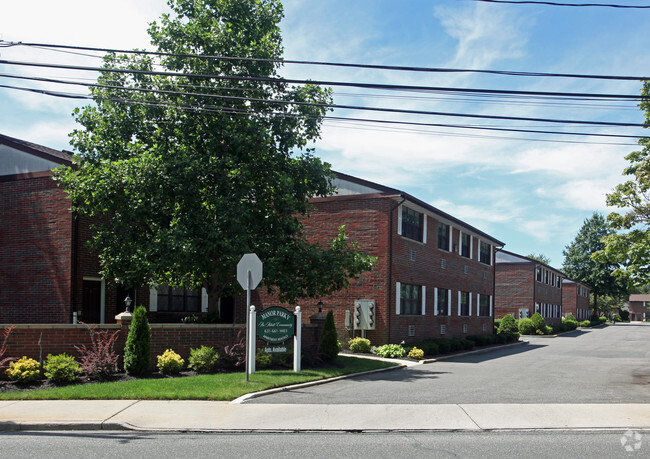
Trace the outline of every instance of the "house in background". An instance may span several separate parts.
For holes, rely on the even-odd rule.
[[[630,321],[644,321],[650,318],[650,294],[631,294],[629,298],[629,317]]]
[[[562,272],[537,260],[502,250],[496,253],[495,311],[498,318],[511,314],[517,319],[530,317],[538,311],[549,325],[561,323],[563,313],[562,292],[562,282],[566,277]]]
[[[590,295],[592,288],[587,284],[569,279],[564,279],[562,283],[562,297],[563,315],[569,314],[569,313],[574,315],[578,321],[590,320],[593,313],[593,309],[590,304]]]
[[[503,243],[478,229],[402,191],[338,172],[335,181],[337,191],[334,196],[311,199],[314,208],[303,222],[307,237],[312,242],[327,244],[335,237],[340,226],[345,224],[346,234],[351,240],[358,242],[362,250],[378,259],[374,270],[364,274],[346,290],[320,299],[324,311],[333,310],[340,341],[345,342],[353,336],[366,336],[373,345],[406,342],[439,337],[462,337],[475,334],[492,334],[494,318],[494,253]],[[373,323],[370,328],[360,329],[355,325],[355,308],[369,304],[373,306]],[[317,300],[299,303],[306,316],[317,313]],[[271,296],[260,294],[258,304],[265,307],[282,305]]]

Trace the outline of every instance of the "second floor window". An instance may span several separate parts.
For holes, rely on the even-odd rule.
[[[492,261],[491,254],[491,245],[488,243],[482,241],[480,242],[479,255],[479,261],[484,264],[491,265],[491,259]]]
[[[421,213],[407,207],[402,207],[402,225],[401,232],[402,236],[421,242],[423,241],[424,214]]]
[[[466,258],[471,258],[471,235],[470,235],[466,233],[461,233],[461,242],[460,255]]]
[[[443,223],[439,223],[438,228],[438,248],[444,250],[449,251],[450,247],[450,229],[449,225]]]

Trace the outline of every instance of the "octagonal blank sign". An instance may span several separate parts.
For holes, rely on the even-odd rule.
[[[250,288],[251,290],[256,288],[262,278],[262,271],[263,273],[262,263],[255,253],[249,253],[242,256],[237,266],[237,280],[244,290]],[[248,272],[251,272],[250,285],[248,285]]]

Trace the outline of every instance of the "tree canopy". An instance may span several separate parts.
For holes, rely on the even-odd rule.
[[[532,253],[526,256],[529,258],[538,261],[547,265],[548,265],[552,264],[550,258],[545,255],[541,253],[537,254],[536,253]]]
[[[321,121],[331,103],[331,91],[313,85],[289,86],[278,77],[283,50],[279,25],[284,13],[278,0],[168,0],[173,13],[164,15],[147,30],[159,54],[106,54],[97,86],[92,89],[94,104],[75,111],[76,120],[82,127],[70,134],[76,153],[74,167],[62,169],[58,175],[79,214],[93,217],[93,245],[99,255],[105,277],[132,286],[154,283],[189,288],[206,287],[212,311],[219,296],[233,288],[237,262],[244,253],[255,252],[264,263],[264,283],[290,303],[304,296],[314,296],[347,286],[350,279],[371,268],[373,261],[346,238],[344,229],[333,235],[330,247],[310,245],[303,235],[301,219],[309,214],[308,198],[329,195],[334,191],[330,166],[314,156],[308,145],[319,137]]]
[[[603,249],[604,244],[601,240],[612,232],[602,214],[596,213],[585,220],[572,243],[568,244],[563,252],[565,258],[562,270],[571,279],[589,284],[593,289],[594,297],[594,308],[598,311],[598,297],[604,295],[616,296],[621,294],[625,289],[624,285],[612,274],[617,266],[606,261],[594,260],[591,255]]]
[[[607,195],[607,205],[622,209],[622,212],[611,212],[607,218],[610,227],[617,232],[613,232],[605,237],[603,250],[594,256],[599,260],[606,260],[617,265],[615,272],[617,276],[633,285],[637,285],[650,282],[650,146],[650,137],[641,137],[638,142],[642,149],[626,155],[629,165],[623,173],[631,178],[616,187],[612,193]],[[646,99],[639,104],[639,108],[645,111],[645,121],[646,127],[650,126],[650,100]],[[650,82],[645,80],[641,93],[646,96],[650,96]]]

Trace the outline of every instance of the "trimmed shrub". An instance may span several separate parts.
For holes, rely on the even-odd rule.
[[[599,324],[602,324],[600,325],[607,323],[607,317],[603,316],[599,316]],[[650,321],[650,319],[647,319],[647,321]]]
[[[419,360],[423,358],[424,356],[424,351],[416,347],[414,347],[408,352],[408,357],[412,359]]]
[[[591,322],[590,320],[586,320],[581,322],[580,323],[580,327],[589,327],[591,326]]]
[[[13,381],[24,383],[33,381],[39,378],[40,374],[40,364],[35,360],[24,356],[20,359],[14,362],[9,362],[9,367],[5,372],[9,378]]]
[[[514,318],[511,314],[508,314],[501,319],[500,324],[498,330],[498,334],[509,333],[517,333],[518,329],[517,324]]]
[[[256,367],[263,368],[267,368],[272,365],[273,358],[271,354],[269,353],[264,352],[263,349],[257,349],[256,356]]]
[[[386,358],[398,358],[406,356],[406,350],[402,345],[394,344],[387,344],[375,348],[375,354]]]
[[[370,353],[371,344],[370,340],[365,338],[357,337],[349,340],[348,345],[351,352],[356,353]]]
[[[540,332],[541,334],[545,334],[546,330],[546,324],[544,319],[541,315],[540,313],[535,313],[531,318],[532,323],[535,330],[535,332]]]
[[[578,327],[578,323],[575,319],[573,315],[569,314],[568,314],[566,318],[562,319],[562,324],[565,328],[567,330],[574,330]]]
[[[523,318],[518,321],[518,328],[520,333],[524,335],[528,335],[535,334],[536,330],[531,319],[529,318]]]
[[[171,349],[166,349],[163,354],[157,356],[157,366],[160,372],[167,375],[170,374],[178,374],[182,369],[184,365],[184,359],[178,354]]]
[[[203,345],[199,348],[190,349],[190,352],[188,368],[197,372],[198,373],[209,373],[214,370],[214,368],[219,358],[219,355],[213,347]]]
[[[56,383],[71,383],[79,379],[83,372],[81,365],[77,362],[73,356],[64,353],[56,355],[48,354],[45,362],[43,366],[45,377]]]
[[[127,374],[134,376],[140,376],[150,370],[150,347],[151,335],[150,328],[146,314],[146,309],[142,306],[137,306],[133,314],[133,318],[129,330],[124,352],[124,368]]]
[[[424,355],[437,355],[439,352],[439,348],[437,344],[431,339],[427,339],[414,344],[416,346],[423,351]]]
[[[320,345],[318,351],[319,356],[326,362],[332,362],[337,356],[339,352],[339,348],[336,329],[334,321],[333,310],[328,311],[323,329]]]
[[[577,320],[573,314],[572,313],[568,313],[562,320],[562,322],[569,321],[573,321],[577,322]]]
[[[450,340],[443,338],[434,338],[433,342],[438,345],[439,351],[439,353],[444,354],[448,353],[452,351],[452,345],[450,341]]]

